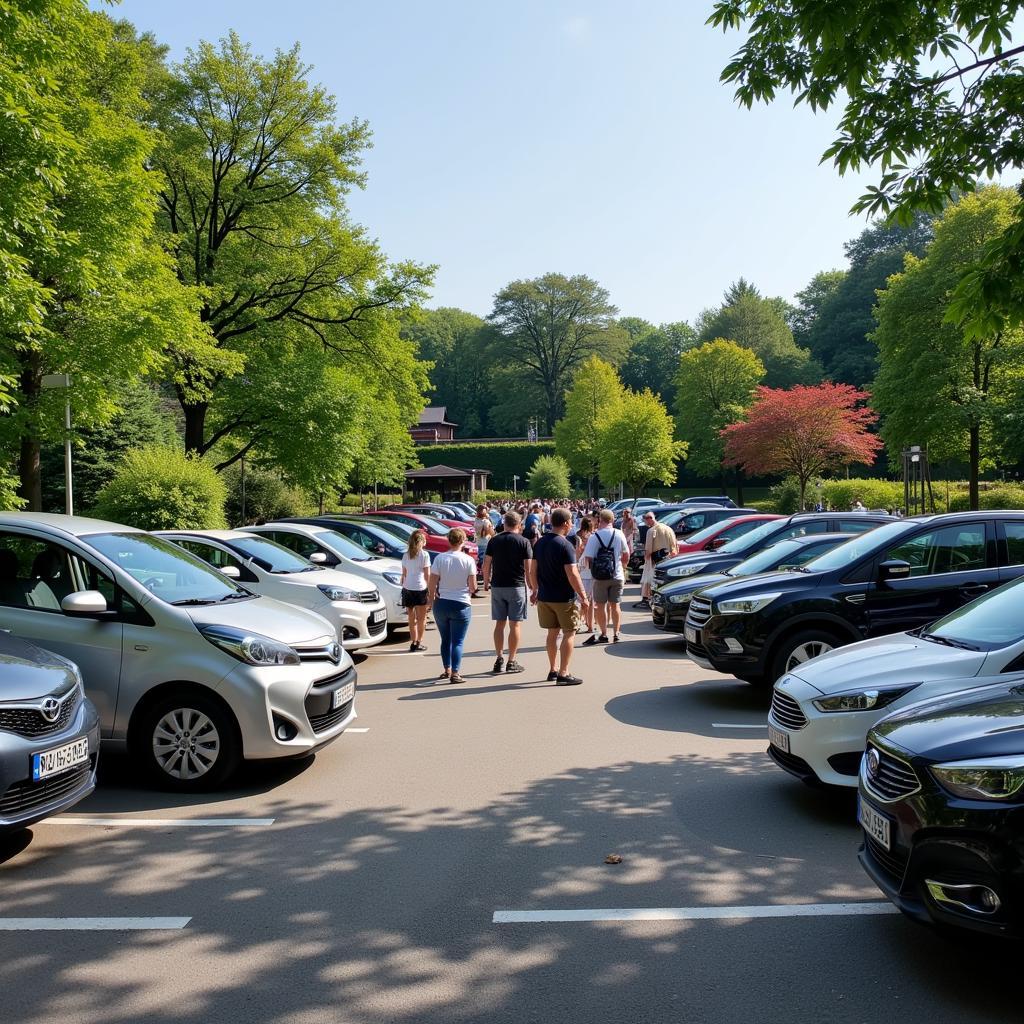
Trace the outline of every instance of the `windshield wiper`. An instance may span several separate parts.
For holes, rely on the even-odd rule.
[[[170,603],[175,606],[188,606],[209,605],[217,602],[218,599],[208,598],[189,598],[176,600]]]
[[[919,635],[923,639],[959,649],[974,651],[980,651],[979,647],[958,639],[942,636],[932,633],[921,632]]]
[[[325,567],[313,564],[315,565],[304,566],[297,571],[301,572],[320,571]],[[283,572],[289,572],[292,570],[280,570]]]
[[[248,592],[243,590],[239,590],[225,595],[218,599],[218,603],[233,600],[246,598],[254,596]]]

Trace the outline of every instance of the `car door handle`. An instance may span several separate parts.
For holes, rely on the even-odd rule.
[[[866,595],[862,594],[851,594],[844,597],[845,601],[852,604],[863,604],[866,599]]]
[[[967,584],[960,588],[961,592],[968,594],[979,594],[989,590],[989,584]]]

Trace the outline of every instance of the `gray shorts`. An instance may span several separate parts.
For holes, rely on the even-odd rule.
[[[610,603],[615,604],[621,603],[621,599],[623,587],[623,581],[618,579],[593,580],[593,595],[595,603],[600,604]]]
[[[491,587],[491,615],[492,621],[525,621],[528,616],[528,607],[527,592],[525,587]]]

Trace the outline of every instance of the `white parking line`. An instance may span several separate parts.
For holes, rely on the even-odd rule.
[[[767,729],[767,724],[751,724],[729,723],[712,723],[712,728],[725,729]]]
[[[873,902],[739,906],[570,910],[511,911],[495,911],[492,920],[494,924],[617,921],[670,921],[742,919],[822,916],[852,916],[893,914],[899,911],[889,902]]]
[[[111,931],[134,930],[181,930],[190,922],[191,917],[155,917],[133,918],[127,917],[105,918],[100,917],[88,918],[0,918],[0,931]]]
[[[41,821],[39,824],[62,825],[89,825],[135,827],[267,827],[275,822],[276,818],[220,818],[198,819],[167,819],[123,817],[77,816],[58,816]]]

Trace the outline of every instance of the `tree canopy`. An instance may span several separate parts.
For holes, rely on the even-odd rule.
[[[602,426],[618,414],[625,392],[615,368],[596,356],[592,356],[576,371],[572,387],[566,396],[564,417],[555,424],[554,436],[558,452],[562,455],[573,472],[590,480],[597,476],[600,452],[599,433]]]
[[[651,391],[635,392],[626,391],[616,414],[603,421],[597,435],[600,477],[606,484],[623,483],[637,496],[652,480],[672,485],[677,473],[677,461],[686,455],[687,444],[674,439],[674,425],[671,417],[661,401]]]
[[[531,495],[538,497],[567,497],[571,491],[568,465],[562,457],[555,455],[541,455],[535,461],[528,472],[527,485]]]

